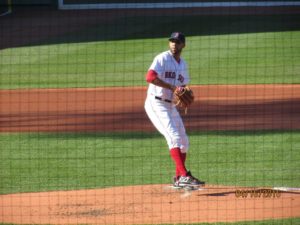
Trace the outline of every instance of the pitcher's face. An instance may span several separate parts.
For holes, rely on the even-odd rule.
[[[169,48],[171,52],[173,55],[177,55],[181,53],[182,49],[185,47],[185,43],[178,41],[174,40],[170,40],[169,43]]]

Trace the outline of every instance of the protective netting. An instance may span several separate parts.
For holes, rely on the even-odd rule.
[[[19,1],[0,0],[0,141],[0,224],[185,224],[215,222],[240,222],[237,224],[299,224],[300,152],[300,1],[145,1],[104,1],[97,0]],[[172,88],[188,84],[195,96],[185,115],[184,110],[176,110],[172,97]],[[182,48],[181,55],[175,52]]]

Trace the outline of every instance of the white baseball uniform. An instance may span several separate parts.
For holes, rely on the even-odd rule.
[[[173,93],[171,90],[157,86],[151,83],[150,83],[148,88],[146,101],[145,102],[145,109],[148,116],[153,124],[156,128],[165,138],[167,142],[168,146],[170,150],[174,148],[180,148],[182,153],[188,152],[189,142],[182,119],[176,107],[172,102],[173,97]],[[179,64],[172,55],[170,51],[165,51],[155,57],[148,71],[153,70],[157,73],[157,77],[167,83],[171,84],[175,86],[180,86],[185,85],[189,83],[189,76],[187,70],[187,66],[184,60],[181,58]]]

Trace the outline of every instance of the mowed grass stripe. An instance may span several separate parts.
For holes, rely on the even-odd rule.
[[[50,133],[21,133],[17,134],[0,134],[1,143],[0,164],[0,193],[31,192],[55,190],[67,190],[143,184],[170,183],[174,169],[165,141],[159,134],[133,133],[126,134],[122,133],[113,134],[103,133],[70,134]],[[300,132],[295,131],[291,132],[210,132],[190,133],[191,146],[187,164],[194,174],[205,180],[210,184],[215,184],[245,186],[279,186],[300,187],[300,162]]]
[[[169,48],[166,38],[152,39],[105,41],[82,43],[45,45],[30,47],[13,48],[0,51],[0,65],[1,89],[28,88],[52,88],[75,87],[122,86],[140,86],[146,84],[144,76],[155,55]],[[278,32],[198,36],[188,37],[187,45],[183,55],[189,65],[192,80],[192,84],[235,84],[300,83],[300,31],[292,32]]]

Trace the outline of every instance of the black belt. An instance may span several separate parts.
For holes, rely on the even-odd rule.
[[[170,103],[172,103],[172,101],[167,99],[163,99],[160,97],[155,96],[155,100],[156,99]]]

